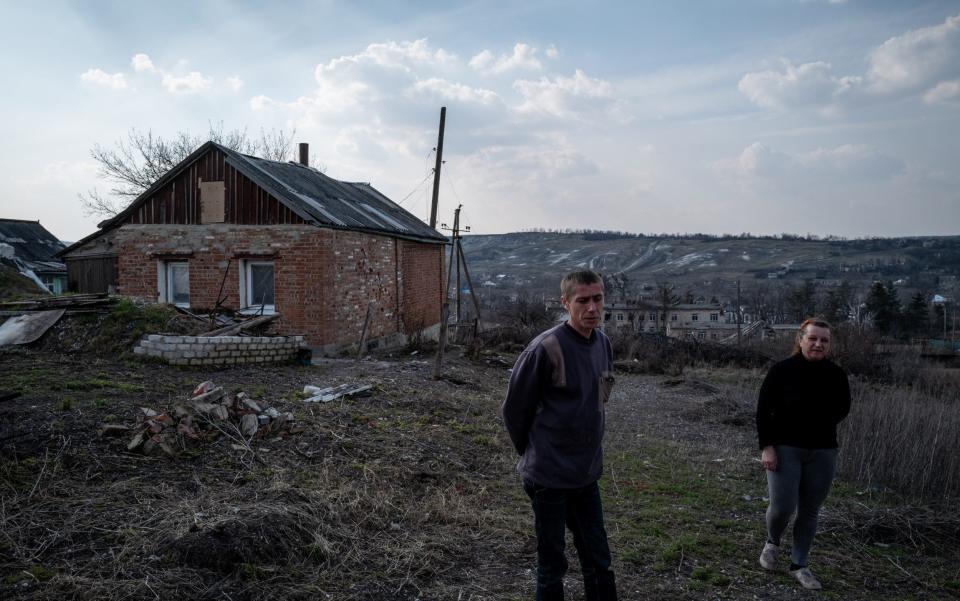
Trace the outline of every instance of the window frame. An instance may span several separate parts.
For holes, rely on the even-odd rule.
[[[158,259],[158,302],[186,309],[190,308],[190,271],[189,260],[185,258],[183,259]],[[174,300],[176,296],[176,291],[172,288],[175,280],[171,275],[173,270],[181,267],[186,269],[186,302],[177,302]]]
[[[240,260],[241,267],[239,271],[240,303],[241,308],[240,313],[245,314],[258,314],[271,315],[276,313],[276,261],[272,258],[253,258]],[[270,304],[262,304],[255,302],[252,289],[253,281],[251,273],[252,268],[257,266],[270,266],[273,274],[273,286],[274,302]]]

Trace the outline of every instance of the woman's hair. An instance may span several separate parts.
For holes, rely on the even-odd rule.
[[[812,325],[817,327],[826,328],[832,332],[832,327],[825,319],[818,317],[811,317],[804,320],[799,326],[794,345],[793,353],[797,354],[801,352],[801,350],[799,342],[805,334],[808,327]]]

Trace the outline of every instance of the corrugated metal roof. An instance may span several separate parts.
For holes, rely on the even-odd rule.
[[[205,153],[215,148],[224,153],[227,162],[296,213],[303,219],[319,226],[379,233],[426,242],[445,243],[449,240],[367,183],[343,182],[329,177],[315,169],[293,162],[277,162],[239,153],[209,140],[160,178],[118,214],[99,223],[98,230],[60,251],[61,256],[123,223],[130,213]]]
[[[24,261],[37,262],[53,261],[62,266],[55,257],[56,253],[66,247],[37,221],[6,219],[0,218],[0,243],[8,244],[14,248],[16,257]]]
[[[293,162],[277,162],[241,154],[216,145],[226,156],[229,163],[303,217],[320,225],[345,229],[380,232],[416,239],[443,242],[447,239],[367,183],[354,183],[340,181],[327,176],[316,169]]]

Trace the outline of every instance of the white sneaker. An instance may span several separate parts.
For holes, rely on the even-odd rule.
[[[789,573],[800,582],[803,588],[811,590],[818,590],[822,588],[822,586],[818,579],[814,576],[808,568],[804,567],[796,570],[791,570]]]
[[[777,545],[767,542],[763,548],[759,558],[759,562],[762,567],[767,570],[776,570],[776,561],[779,550]]]

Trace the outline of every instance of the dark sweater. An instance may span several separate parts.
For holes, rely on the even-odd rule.
[[[588,340],[566,324],[562,324],[544,332],[531,342],[516,362],[501,410],[506,427],[516,450],[521,456],[517,468],[525,478],[548,488],[578,488],[595,482],[602,475],[602,442],[605,426],[605,404],[612,386],[612,350],[609,340],[602,332],[594,330]]]
[[[757,407],[756,421],[760,448],[772,445],[786,445],[809,449],[838,448],[836,426],[848,415],[850,408],[850,390],[845,370],[828,360],[808,361],[798,352],[789,358],[779,362],[770,369],[761,387]]]

